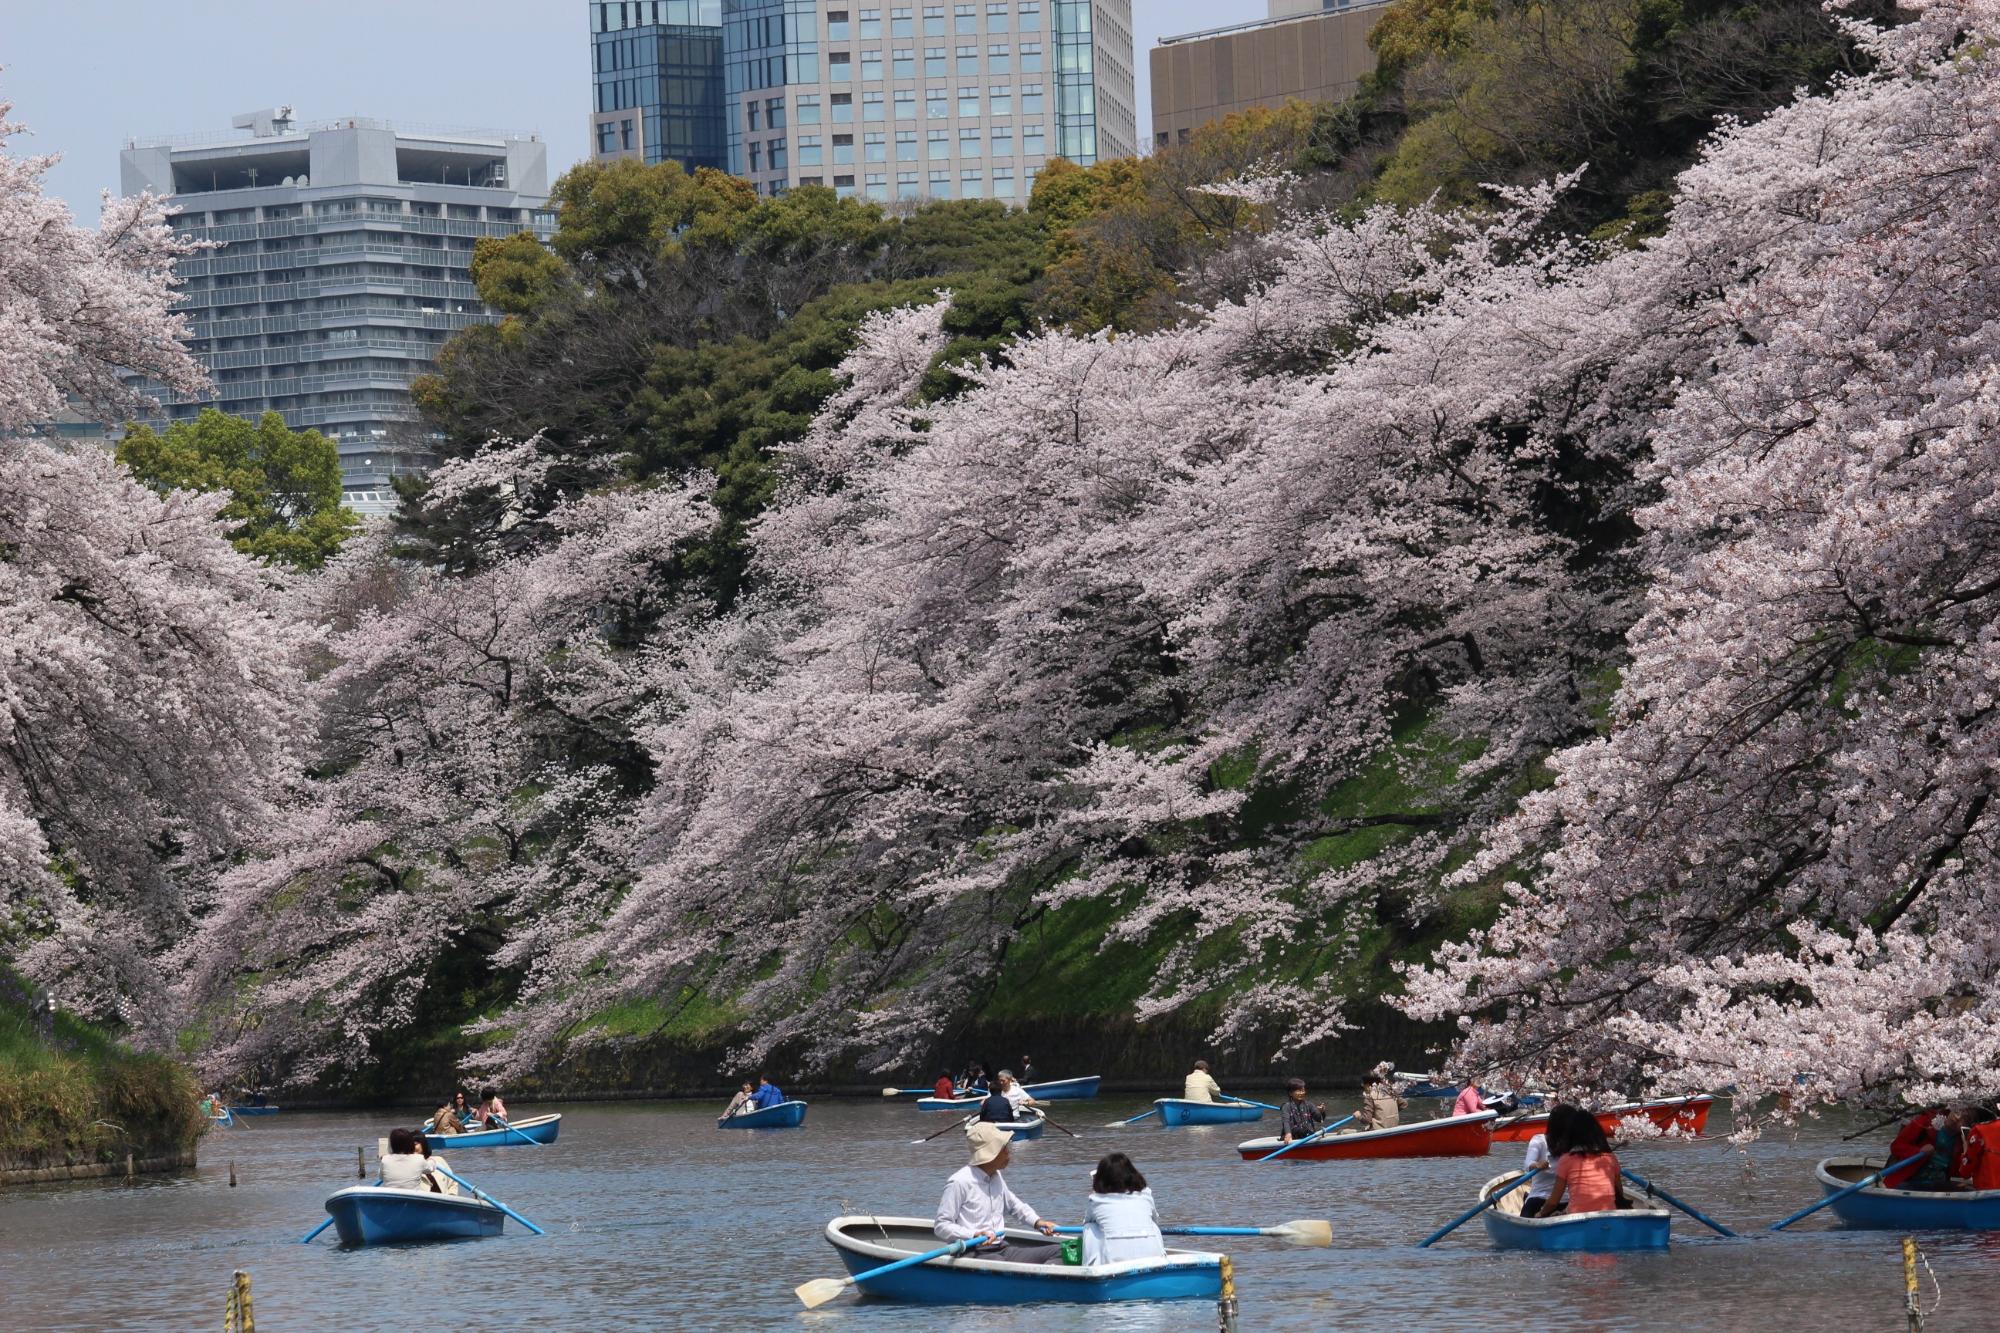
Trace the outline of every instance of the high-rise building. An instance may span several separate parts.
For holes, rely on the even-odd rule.
[[[1375,66],[1375,54],[1367,43],[1368,34],[1385,11],[1388,0],[1269,0],[1269,18],[1163,39],[1150,52],[1152,126],[1155,148],[1186,141],[1199,126],[1223,116],[1257,107],[1276,107],[1288,100],[1337,101],[1352,95]]]
[[[165,394],[155,427],[192,416],[207,405],[250,418],[276,409],[293,428],[314,428],[334,438],[350,503],[367,513],[386,508],[391,476],[425,470],[434,460],[410,399],[410,380],[431,369],[441,343],[458,329],[499,318],[478,299],[468,271],[475,241],[527,230],[548,237],[546,145],[535,136],[487,131],[429,129],[350,117],[303,126],[284,108],[235,117],[236,132],[130,142],[121,155],[121,190],[167,195],[181,210],[172,223],[181,234],[220,245],[178,263],[193,352],[212,375],[213,389],[200,395]]]
[[[722,0],[589,0],[594,97],[589,140],[594,161],[631,157],[652,164],[673,160],[691,172],[700,167],[728,170],[723,90]]]
[[[768,195],[806,184],[826,185],[841,194],[878,200],[980,197],[1023,203],[1042,164],[1059,155],[1084,164],[1137,152],[1130,0],[721,0],[722,116],[726,165]],[[628,22],[653,23],[662,0],[605,4],[592,0],[597,49]],[[606,71],[600,54],[594,134],[601,158],[626,153],[626,115],[604,110]],[[663,80],[665,114],[690,114],[701,84]],[[635,122],[631,150],[653,160],[651,134]]]

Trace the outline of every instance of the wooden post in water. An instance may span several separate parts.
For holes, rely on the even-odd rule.
[[[128,1180],[136,1175],[134,1155],[129,1146],[125,1156],[125,1175]]]
[[[252,1303],[250,1274],[243,1270],[236,1270],[233,1274],[230,1290],[226,1300],[224,1333],[254,1333],[254,1317]]]
[[[1918,1296],[1917,1261],[1917,1248],[1913,1237],[1905,1237],[1902,1241],[1904,1277],[1906,1292],[1906,1314],[1910,1333],[1921,1333],[1924,1320]]]
[[[357,1179],[366,1179],[364,1151],[363,1147],[357,1145]]]
[[[1238,1333],[1239,1306],[1234,1282],[1232,1261],[1228,1255],[1223,1255],[1220,1262],[1221,1288],[1218,1299],[1219,1333]]]
[[[237,1188],[237,1182],[236,1167],[232,1158],[229,1163],[229,1167],[228,1184],[230,1188]]]

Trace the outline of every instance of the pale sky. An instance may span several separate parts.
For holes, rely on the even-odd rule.
[[[7,144],[12,154],[62,154],[45,183],[86,225],[96,222],[99,190],[118,187],[118,153],[127,138],[226,130],[236,113],[290,103],[307,122],[351,115],[419,123],[539,132],[549,144],[550,179],[584,156],[591,88],[586,0],[336,0],[332,3],[251,0],[0,0],[0,102],[14,103],[7,117],[32,131]],[[1139,143],[1151,143],[1147,52],[1159,37],[1264,17],[1265,0],[1134,0]]]

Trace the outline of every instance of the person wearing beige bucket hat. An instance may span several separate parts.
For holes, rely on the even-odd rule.
[[[935,1219],[934,1232],[941,1240],[958,1241],[1002,1234],[1009,1214],[1049,1236],[1056,1228],[1010,1190],[1001,1174],[1010,1161],[1011,1133],[992,1123],[980,1122],[968,1127],[969,1163],[951,1176],[942,1195]],[[969,1250],[974,1257],[1008,1262],[1043,1264],[1062,1262],[1061,1244],[1002,1240]]]

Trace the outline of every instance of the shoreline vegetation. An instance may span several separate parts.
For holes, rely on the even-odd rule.
[[[178,1169],[194,1165],[196,1146],[208,1124],[198,1109],[199,1090],[189,1070],[167,1056],[135,1052],[103,1028],[65,1013],[38,1014],[36,990],[10,970],[0,969],[0,1184]]]

